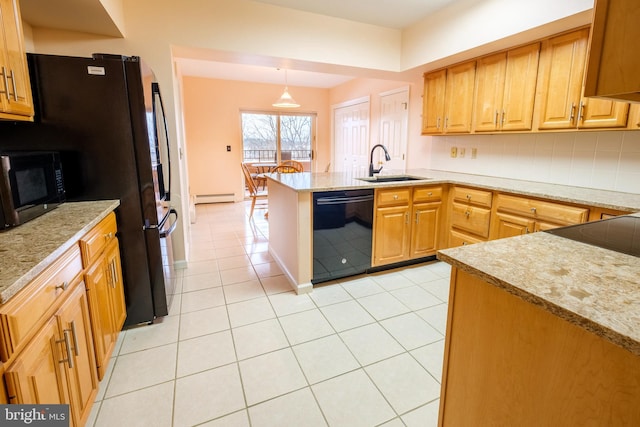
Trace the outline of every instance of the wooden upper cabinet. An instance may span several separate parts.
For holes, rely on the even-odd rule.
[[[585,97],[600,97],[640,102],[640,57],[636,48],[640,35],[640,3],[636,0],[597,0],[595,3],[589,57],[585,85]]]
[[[531,130],[539,59],[540,43],[533,44],[479,59],[476,74],[476,90],[474,110],[474,131],[478,132],[497,131],[516,131]]]
[[[422,126],[422,133],[427,134],[442,133],[444,124],[444,109],[446,78],[446,69],[431,73],[425,74],[424,79],[423,107]]]
[[[591,128],[609,128],[618,127],[623,128],[627,126],[627,122],[630,104],[623,102],[592,98],[583,98],[581,102],[580,112],[579,116],[578,127],[586,129]]]
[[[23,39],[20,12],[17,0],[0,0],[0,119],[32,120],[34,113],[33,103]]]
[[[584,29],[548,39],[543,42],[540,71],[540,80],[541,88],[539,129],[567,129],[576,127],[580,104],[583,76],[586,59],[587,42],[589,30]]]
[[[476,61],[470,61],[447,69],[445,96],[445,116],[444,133],[470,133],[472,116],[474,87],[475,79]]]

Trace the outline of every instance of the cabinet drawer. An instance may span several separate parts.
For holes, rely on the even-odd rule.
[[[454,230],[450,230],[449,239],[449,247],[455,247],[477,243],[485,241],[486,240],[481,239],[476,236],[476,237]]]
[[[491,207],[492,203],[492,192],[488,191],[469,188],[463,187],[453,187],[453,200],[460,202],[465,202],[479,206]]]
[[[436,201],[441,200],[442,196],[442,187],[415,187],[413,190],[413,202],[425,202]]]
[[[491,211],[487,209],[454,202],[452,205],[451,220],[452,227],[455,227],[478,235],[484,238],[488,238],[490,225]]]
[[[501,194],[497,195],[497,210],[503,212],[509,212],[536,219],[546,220],[557,223],[561,225],[567,225],[581,223],[587,221],[589,214],[589,209],[580,207],[569,206],[552,202],[543,201]]]
[[[63,300],[74,281],[83,272],[82,261],[79,248],[77,243],[55,261],[29,284],[5,304],[0,307],[0,322],[2,326],[2,344],[0,348],[0,356],[2,361],[6,362],[9,358],[20,346],[25,344],[29,334],[38,328],[42,318],[55,305]]]
[[[115,214],[112,212],[106,217],[80,240],[80,246],[82,253],[83,265],[86,267],[90,265],[99,255],[115,236],[117,229]]]
[[[393,189],[377,190],[376,201],[376,206],[386,206],[393,205],[408,204],[411,199],[411,188],[399,188],[397,189]]]

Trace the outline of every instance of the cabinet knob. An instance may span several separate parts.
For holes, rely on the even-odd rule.
[[[471,214],[471,212],[469,211],[465,211],[465,213],[464,213],[467,218],[469,218]]]
[[[63,290],[63,291],[67,289],[69,284],[67,281],[65,281],[61,284],[56,286],[55,289],[59,289]]]
[[[393,197],[395,201],[396,200],[398,199],[398,195],[394,195]]]
[[[433,195],[433,193],[432,192],[428,192],[428,195],[429,197]]]
[[[467,194],[466,197],[468,200],[471,200],[471,195],[469,194]]]
[[[537,208],[533,207],[530,209],[533,214],[537,213],[536,212],[536,209]]]

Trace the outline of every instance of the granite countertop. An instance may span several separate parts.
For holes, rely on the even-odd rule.
[[[52,262],[61,255],[104,218],[121,203],[117,200],[103,200],[105,201],[66,202],[49,212],[15,228],[0,232],[0,303],[4,303],[32,280]]]
[[[543,232],[531,234],[438,251],[439,259],[546,310],[640,356],[640,258],[593,246]]]
[[[339,173],[317,173],[267,174],[268,178],[276,181],[298,192],[311,192],[354,189],[410,186],[430,184],[449,184],[473,186],[495,191],[509,192],[527,196],[543,198],[558,201],[631,212],[640,211],[640,194],[618,192],[546,183],[450,172],[427,169],[411,169],[402,171],[394,170],[383,170],[382,175],[395,175],[404,174],[424,178],[416,181],[404,181],[381,183],[374,183],[358,180],[367,174]]]

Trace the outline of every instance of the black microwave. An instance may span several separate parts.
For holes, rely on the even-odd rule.
[[[40,152],[8,152],[0,153],[0,230],[20,225],[45,213],[63,203],[65,199],[65,192],[60,153],[41,150]]]

